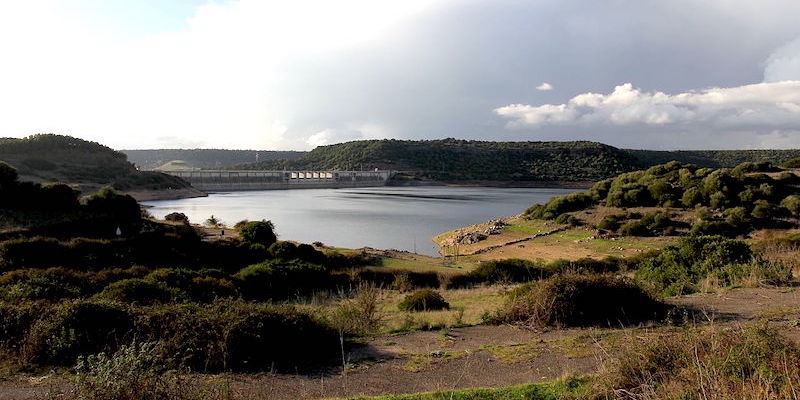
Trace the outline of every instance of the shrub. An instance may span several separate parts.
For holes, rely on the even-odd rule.
[[[24,342],[22,356],[25,361],[40,364],[72,365],[78,357],[105,351],[114,351],[120,343],[124,343],[133,327],[132,317],[126,308],[118,304],[105,301],[90,301],[81,300],[61,303],[52,310],[52,314],[47,318],[39,319],[32,327]]]
[[[225,329],[223,336],[225,340],[224,344],[227,351],[226,367],[236,371],[253,371],[275,366],[280,369],[288,369],[295,366],[310,366],[317,362],[332,359],[336,353],[337,345],[336,335],[333,330],[315,320],[307,314],[301,313],[290,307],[254,307],[250,312],[237,316]]]
[[[495,319],[498,322],[521,323],[535,327],[554,326],[583,326],[633,324],[661,318],[666,310],[666,306],[653,298],[645,291],[627,278],[604,274],[584,274],[566,273],[556,275],[545,280],[525,285],[512,292],[506,302],[499,311]]]
[[[611,231],[615,231],[619,228],[621,219],[624,219],[624,216],[620,215],[609,215],[602,218],[598,223],[596,227],[598,229],[606,230]]]
[[[255,299],[286,299],[294,296],[308,294],[314,290],[329,288],[333,282],[328,273],[320,266],[296,260],[292,261],[277,261],[273,260],[244,268],[234,275],[240,286],[242,295],[246,298]]]
[[[709,276],[721,277],[723,286],[737,283],[737,276],[733,273],[726,272],[725,268],[732,265],[749,263],[752,259],[753,255],[748,245],[744,242],[725,238],[721,236],[697,236],[685,238],[677,245],[669,246],[665,248],[655,257],[644,259],[639,265],[636,274],[636,279],[642,284],[666,296],[670,296],[694,292],[698,290],[697,283]]]
[[[321,364],[335,358],[340,347],[335,331],[310,315],[291,307],[249,303],[232,300],[221,300],[208,305],[184,304],[173,304],[139,309],[137,319],[137,337],[147,341],[158,341],[157,357],[168,366],[184,366],[196,371],[216,372],[225,371],[258,371],[270,370],[295,372],[294,368]]]
[[[591,195],[579,192],[568,194],[568,195],[552,198],[548,203],[543,206],[534,205],[525,212],[532,218],[553,219],[564,213],[581,210],[595,203]]]
[[[482,262],[473,270],[468,274],[474,282],[495,283],[501,283],[524,282],[546,278],[551,275],[551,271],[545,268],[542,264],[527,260],[517,259],[508,259],[504,260],[494,260]]]
[[[76,385],[74,394],[77,399],[110,400],[130,399],[171,400],[198,399],[201,396],[193,396],[193,391],[187,391],[188,387],[156,357],[157,343],[150,342],[141,344],[123,345],[116,352],[109,355],[102,353],[79,358],[76,368]]]
[[[211,302],[219,298],[223,298],[236,297],[238,293],[237,289],[234,283],[228,279],[205,276],[198,276],[193,278],[187,290],[188,295],[193,301],[204,302]]]
[[[429,289],[421,289],[423,290],[418,290],[406,296],[398,306],[399,309],[403,311],[423,311],[449,309],[449,303],[436,291]]]
[[[434,288],[439,287],[441,283],[438,274],[434,272],[419,272],[407,270],[369,268],[356,271],[353,277],[353,281],[357,283],[366,283],[385,288],[394,287],[398,284],[402,284],[406,289],[421,288]]]
[[[129,195],[117,193],[111,186],[102,187],[96,194],[88,197],[85,201],[85,207],[90,213],[107,217],[111,219],[112,225],[116,224],[116,227],[108,227],[109,230],[120,227],[126,236],[132,234],[134,228],[141,220],[141,210],[139,205],[135,199]],[[113,234],[113,231],[108,234]]]
[[[29,332],[31,327],[43,314],[47,307],[46,303],[40,302],[18,301],[13,303],[7,302],[0,302],[0,347],[10,350],[15,353],[19,351],[25,337]]]
[[[565,224],[571,226],[577,226],[581,224],[581,221],[576,217],[572,215],[567,213],[562,213],[564,214],[559,215],[555,220],[556,223],[561,224]]]
[[[8,301],[31,300],[58,300],[75,298],[79,297],[89,290],[90,283],[86,274],[59,268],[51,268],[46,270],[28,269],[11,271],[0,276],[0,299]]]
[[[180,291],[176,289],[167,287],[166,285],[139,278],[133,278],[117,281],[107,286],[98,296],[100,298],[117,301],[125,303],[140,304],[166,303],[177,299],[181,297]]]
[[[165,215],[164,219],[167,221],[180,223],[189,225],[188,224],[190,223],[189,218],[183,213],[177,212],[173,212],[166,215]]]
[[[783,199],[780,203],[780,207],[784,208],[790,213],[795,216],[800,215],[800,195],[790,195]]]
[[[278,240],[274,232],[274,226],[271,221],[264,220],[260,221],[248,221],[238,228],[241,239],[247,243],[260,244],[266,247],[269,247]]]

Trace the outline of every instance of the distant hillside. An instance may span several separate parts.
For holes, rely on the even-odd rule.
[[[67,136],[48,134],[36,134],[23,139],[13,138],[0,138],[0,160],[17,169],[21,179],[37,182],[61,182],[73,185],[85,192],[93,190],[105,185],[111,185],[120,190],[154,190],[171,188],[175,189],[187,187],[187,183],[178,178],[159,173],[138,171],[135,166],[128,162],[126,155],[101,144]]]
[[[459,181],[596,181],[626,172],[675,160],[703,167],[733,167],[743,162],[769,161],[778,164],[800,156],[799,150],[674,151],[628,150],[588,141],[557,142],[498,142],[446,139],[426,141],[374,140],[357,141],[319,147],[299,157],[288,160],[272,160],[236,165],[229,169],[340,169],[386,169],[404,172],[401,177],[426,180]]]
[[[498,142],[446,139],[428,141],[372,140],[358,141],[319,147],[300,157],[290,160],[278,160],[232,166],[236,169],[384,169],[402,171],[415,178],[449,181],[594,181],[634,169],[637,160],[629,154],[613,147],[598,143],[582,141],[570,142]]]
[[[781,164],[795,158],[800,157],[800,149],[786,150],[698,150],[676,151],[632,150],[625,149],[631,154],[638,159],[641,166],[646,167],[662,164],[671,161],[678,161],[685,164],[690,163],[703,167],[716,168],[732,168],[744,162],[770,162],[776,165]]]
[[[307,152],[297,151],[266,151],[244,150],[200,149],[157,149],[153,150],[120,150],[127,155],[129,161],[142,169],[149,170],[160,170],[167,171],[197,169],[208,169],[221,168],[237,164],[280,159],[292,159],[300,157]]]

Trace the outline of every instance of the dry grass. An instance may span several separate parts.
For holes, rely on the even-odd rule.
[[[411,312],[406,312],[398,310],[398,306],[405,296],[402,292],[387,291],[382,310],[386,316],[384,330],[391,332],[414,330],[424,330],[462,326],[475,325],[483,322],[483,316],[495,310],[502,304],[505,293],[510,289],[505,286],[493,286],[468,289],[442,290],[441,294],[450,305],[450,310]]]
[[[690,329],[683,332],[658,338],[645,338],[629,346],[601,377],[597,382],[597,398],[629,399],[633,400],[702,399],[737,400],[742,399],[797,399],[800,392],[800,352],[796,346],[788,342],[775,331],[764,327],[726,328],[711,326]]]

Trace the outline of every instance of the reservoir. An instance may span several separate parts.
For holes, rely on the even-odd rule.
[[[230,227],[240,220],[272,220],[279,239],[309,243],[318,241],[330,246],[353,248],[367,247],[413,251],[422,254],[438,256],[437,248],[430,239],[439,233],[497,218],[520,214],[533,203],[545,203],[552,197],[574,192],[574,189],[540,188],[500,188],[427,186],[423,187],[377,187],[367,188],[246,191],[211,193],[209,197],[142,202],[156,218],[163,218],[167,213],[178,212],[186,214],[192,223],[201,224],[212,215]]]

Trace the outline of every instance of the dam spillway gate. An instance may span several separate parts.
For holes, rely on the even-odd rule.
[[[385,186],[392,174],[391,171],[265,171],[240,170],[194,170],[190,171],[163,171],[167,174],[182,178],[191,184],[196,189],[207,192],[224,191],[257,190],[319,188],[339,188]]]

